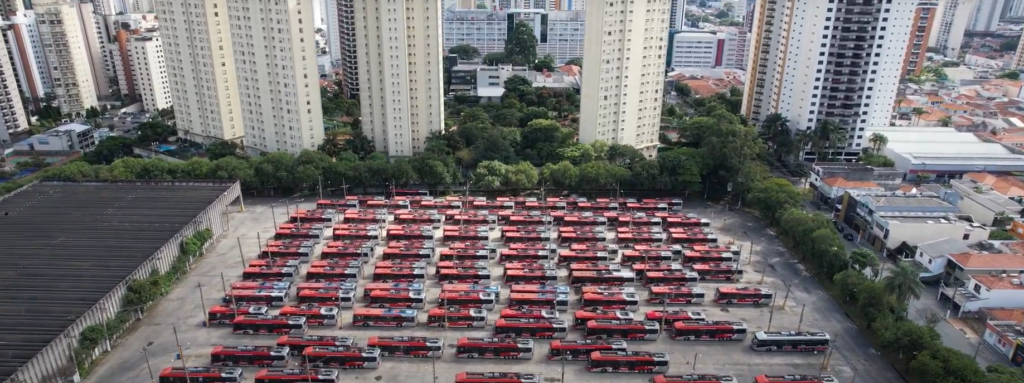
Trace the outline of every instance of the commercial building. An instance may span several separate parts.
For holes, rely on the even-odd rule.
[[[598,141],[633,146],[649,157],[656,155],[662,107],[670,7],[667,1],[632,2],[618,1],[589,2],[586,12],[588,22],[585,27],[588,38],[584,41],[583,89],[581,102],[579,141],[583,143]]]
[[[925,270],[920,275],[921,281],[933,282],[937,282],[941,280],[952,280],[953,274],[947,274],[946,266],[949,261],[949,256],[954,254],[969,253],[976,251],[959,238],[943,238],[919,244],[912,260],[919,265]]]
[[[959,317],[965,314],[979,314],[981,310],[995,308],[1024,308],[1024,286],[1021,282],[1021,274],[1024,270],[1024,265],[1018,260],[1006,265],[985,265],[992,270],[1003,270],[1003,273],[972,275],[956,284],[941,288],[937,299],[948,303],[951,309],[951,316]],[[973,258],[983,258],[990,257],[992,259],[978,262],[986,264],[990,262],[1009,261],[998,255],[977,255]],[[1006,272],[1008,268],[1016,268],[1009,273]],[[955,261],[957,257],[953,256],[950,261]],[[947,267],[954,266],[952,262]],[[972,255],[963,255],[969,257]]]
[[[556,91],[574,90],[578,92],[580,88],[580,78],[577,67],[569,65],[564,66],[555,72],[537,72],[528,67],[515,67],[507,65],[489,66],[478,63],[461,63],[451,69],[450,80],[450,93],[470,94],[482,98],[482,102],[499,102],[504,92],[504,83],[510,76],[522,76],[532,81],[534,88],[544,88]]]
[[[1015,367],[1024,367],[1024,320],[1024,309],[1018,308],[986,308],[981,310],[981,317],[985,319],[985,330],[982,338],[991,346],[996,349]]]
[[[912,31],[908,39],[901,77],[919,74],[926,61],[926,51],[928,47],[928,37],[937,21],[939,2],[935,1],[920,1],[917,6],[911,25]]]
[[[825,149],[834,157],[852,159],[860,155],[865,140],[856,138],[869,126],[888,125],[897,90],[913,18],[919,0],[823,2],[816,0],[799,0],[791,1],[765,0],[756,4],[751,57],[742,110],[751,121],[759,125],[769,114],[778,113],[788,118],[793,130],[809,130],[825,119],[838,122],[848,133],[848,140],[835,147]],[[812,153],[804,153],[809,159]]]
[[[940,4],[937,18],[938,22],[933,29],[928,39],[928,46],[936,48],[944,55],[948,57],[958,57],[959,51],[963,41],[964,33],[967,29],[971,21],[972,15],[977,5],[977,0],[944,0]]]
[[[996,31],[1004,4],[1004,0],[977,0],[974,10],[967,28],[968,31],[977,32],[992,32]]]
[[[37,151],[87,151],[92,149],[97,145],[96,130],[93,126],[73,123],[60,126],[40,134],[36,134],[23,141],[19,142],[14,145],[14,150]]]
[[[960,215],[960,209],[956,206],[959,196],[953,192],[940,194],[932,192],[913,193],[887,192],[882,193],[847,191],[840,204],[839,217],[863,240],[871,246],[880,250],[884,248],[893,249],[904,244],[911,246],[946,238],[959,238],[966,244],[972,244],[988,239],[989,229]]]
[[[740,28],[728,27],[719,30],[682,30],[672,34],[670,56],[668,62],[671,71],[677,68],[724,68],[745,70],[747,66],[747,60],[749,48],[747,31]]]
[[[446,50],[457,45],[466,44],[476,47],[482,55],[504,51],[505,41],[515,23],[521,21],[529,23],[532,27],[538,42],[537,51],[538,56],[553,55],[557,64],[561,64],[573,58],[583,57],[586,11],[545,11],[541,9],[516,9],[514,10],[457,10],[445,12],[443,26],[444,49]]]
[[[975,134],[958,131],[954,128],[938,127],[883,127],[870,128],[864,132],[865,138],[876,132],[886,136],[889,142],[881,151],[895,162],[895,168],[906,173],[908,179],[917,179],[919,174],[925,179],[937,179],[942,180],[959,178],[966,173],[983,171],[993,173],[1004,173],[1024,171],[1024,155],[1016,154],[998,143],[981,141]]]
[[[355,1],[356,40],[359,62],[359,93],[362,130],[375,143],[376,149],[392,156],[410,156],[424,151],[426,137],[432,132],[442,130],[444,113],[441,25],[441,11],[439,2],[398,2],[387,0]]]
[[[51,92],[56,106],[60,108],[62,113],[84,114],[85,109],[98,105],[97,90],[91,66],[91,57],[79,13],[78,2],[66,0],[38,0],[33,3],[33,10],[36,18],[44,53],[49,62],[50,76],[53,83]]]
[[[1020,217],[1024,207],[1019,202],[1020,196],[1014,199],[1002,194],[995,188],[984,182],[988,179],[997,177],[984,173],[968,173],[958,180],[950,180],[950,186],[963,197],[958,205],[962,212],[970,215],[977,222],[989,226],[1006,227],[1014,217]]]

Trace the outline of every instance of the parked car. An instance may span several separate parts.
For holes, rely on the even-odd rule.
[[[855,237],[853,233],[845,233],[844,235],[843,233],[843,238],[849,241],[854,241]]]

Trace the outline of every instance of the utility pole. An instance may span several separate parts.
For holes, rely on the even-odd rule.
[[[566,357],[563,355],[561,358],[561,377],[560,382],[565,382],[565,365]]]
[[[278,225],[276,221],[276,212],[274,208],[275,206],[275,204],[271,203],[270,206],[272,213],[272,219],[274,226],[275,231],[278,227]]]
[[[750,246],[748,252],[748,258],[747,265],[749,265],[752,263],[752,259],[755,243],[754,245],[754,241],[751,241]]]
[[[850,383],[854,383],[856,382],[856,378],[858,373],[858,370],[856,369],[853,370],[854,373]]]
[[[176,329],[176,326],[172,326],[172,329],[175,340],[179,358],[180,358],[182,366],[186,381],[191,381],[189,376],[188,369],[186,362],[186,359],[179,341],[178,336]]]
[[[344,181],[340,187],[343,189],[344,196],[347,200],[347,190],[349,186],[345,181],[344,177],[342,181]]]
[[[981,342],[983,341],[979,340],[975,351],[972,358],[975,362],[976,361],[983,343]]]
[[[802,305],[800,316],[797,328],[797,331],[800,331],[802,326],[802,322],[803,322],[806,305]]]
[[[205,300],[202,288],[203,287],[201,283],[198,283],[197,286],[201,300],[202,313],[204,313],[204,327],[209,327],[209,317],[207,314],[206,316],[207,310],[205,306]]]
[[[770,311],[769,321],[767,326],[766,331],[770,331],[773,319],[775,304],[774,306],[776,296],[777,295],[773,294]]]
[[[264,245],[260,234],[258,231],[256,232],[258,243],[258,249],[262,250],[262,248]]]
[[[323,199],[323,198],[322,177],[318,175],[318,189],[319,199]]]
[[[242,246],[241,242],[240,237],[236,237],[237,242],[239,251],[240,258],[243,270],[245,267],[246,269],[246,264],[243,249],[242,251]]]
[[[788,301],[788,297],[790,293],[792,287],[792,283],[788,283],[790,284],[787,284],[787,288],[782,305],[782,309],[785,309]]]
[[[697,362],[699,355],[700,354],[695,352],[694,359],[692,365],[691,373],[695,373],[696,369]]]
[[[761,278],[759,282],[759,284],[763,284],[767,268],[768,268],[768,263],[766,263],[761,272]]]
[[[225,294],[227,294],[228,291],[226,282],[225,277],[223,272],[221,272],[220,275],[222,283],[222,289]]]
[[[151,383],[155,383],[155,379],[148,354],[148,350],[146,346],[143,346],[142,351],[144,355],[149,373],[151,381]]]

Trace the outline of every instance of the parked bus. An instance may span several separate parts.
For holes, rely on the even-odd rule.
[[[661,286],[655,286],[650,288],[648,296],[647,302],[652,304],[673,305],[701,304],[705,301],[706,293],[705,289],[700,287]]]
[[[480,292],[492,293],[497,299],[500,295],[501,289],[499,285],[481,284],[446,284],[441,286],[441,292],[469,292],[482,293]]]
[[[379,261],[374,264],[374,269],[406,268],[413,268],[426,269],[428,266],[427,262],[419,260],[405,259],[394,259],[388,260]]]
[[[460,292],[442,292],[439,294],[438,301],[439,306],[444,307],[473,308],[478,308],[486,310],[492,310],[497,302],[497,298],[495,294],[486,292],[470,292],[466,291]]]
[[[434,253],[434,249],[410,248],[393,248],[389,247],[384,249],[382,255],[382,260],[400,260],[423,261],[428,261],[433,258]]]
[[[467,268],[463,269],[441,269],[437,276],[439,283],[450,284],[454,284],[458,283],[465,284],[471,284],[485,282],[489,282],[491,278],[490,270],[487,268],[476,268],[472,269]]]
[[[622,265],[603,262],[586,262],[582,263],[570,263],[568,266],[569,275],[570,277],[580,272],[615,272],[622,271]]]
[[[674,257],[672,253],[667,251],[647,251],[627,250],[621,252],[621,256],[620,260],[621,264],[627,266],[638,263],[661,262],[670,262],[674,260]]]
[[[626,286],[634,284],[636,280],[635,274],[631,271],[620,270],[622,271],[583,271],[575,273],[570,276],[570,285],[575,287],[586,286]]]
[[[831,343],[831,337],[826,332],[818,331],[760,331],[755,333],[750,346],[754,351],[783,351],[810,352],[827,351]]]
[[[374,369],[379,367],[381,363],[381,350],[375,348],[357,347],[353,346],[345,347],[330,347],[312,346],[303,351],[301,365],[310,368],[319,368],[328,367],[344,369]]]
[[[298,267],[301,263],[298,257],[279,257],[281,258],[259,259],[250,260],[247,266],[249,268],[257,268],[266,267],[273,268],[294,267]]]
[[[342,247],[326,247],[321,252],[320,258],[324,260],[336,260],[347,261],[366,262],[372,255],[374,251],[372,247],[363,247],[346,246]]]
[[[621,340],[553,340],[550,344],[547,356],[548,360],[577,361],[587,361],[593,352],[605,350],[610,351],[626,351],[627,347],[626,342]]]
[[[669,243],[690,245],[697,244],[711,244],[715,243],[719,240],[716,235],[705,232],[682,232],[677,231],[669,233]]]
[[[429,310],[427,315],[427,325],[433,327],[450,327],[481,328],[486,327],[487,323],[488,314],[486,310],[479,308],[462,308],[450,306],[448,307],[437,307]]]
[[[369,308],[356,308],[353,314],[353,326],[361,326],[365,327],[374,326],[382,327],[386,326],[399,327],[414,327],[418,325],[417,310],[409,309],[391,309]]]
[[[484,269],[489,267],[489,263],[487,261],[469,260],[457,260],[453,261],[439,261],[435,266],[435,274],[441,274],[441,270],[452,269]]]
[[[375,290],[370,293],[367,303],[367,307],[388,308],[413,308],[418,309],[424,307],[426,299],[423,291],[405,290]]]
[[[774,291],[768,288],[754,287],[738,287],[725,286],[717,288],[715,299],[716,303],[732,304],[736,303],[743,304],[751,304],[758,305],[771,303],[774,297]]]
[[[689,311],[674,309],[667,310],[650,310],[645,315],[645,319],[661,323],[668,324],[674,323],[680,321],[706,321],[706,316],[703,312],[693,311]]]
[[[554,262],[548,261],[530,261],[528,262],[512,262],[504,264],[503,265],[504,276],[510,271],[533,271],[556,270],[557,266]]]
[[[582,301],[583,295],[589,293],[613,293],[632,294],[636,294],[637,292],[636,288],[632,287],[618,286],[584,286],[579,289],[580,294],[579,296],[579,300]]]
[[[232,323],[237,316],[246,315],[254,315],[259,316],[264,315],[268,315],[268,306],[241,305],[235,306],[228,304],[223,304],[211,307],[208,311],[207,322],[208,325],[227,325]]]
[[[647,373],[666,372],[669,368],[669,358],[667,353],[658,352],[636,351],[593,351],[588,361],[587,369],[592,372],[622,372]]]
[[[681,264],[673,262],[651,262],[649,263],[633,263],[630,267],[638,278],[645,279],[647,273],[654,272],[685,272],[686,270]]]
[[[502,318],[496,321],[494,327],[494,334],[496,337],[515,338],[530,338],[549,339],[556,338],[563,339],[567,336],[568,330],[568,325],[564,320],[548,319],[503,318]]]
[[[271,247],[306,247],[311,248],[315,246],[315,242],[311,240],[299,239],[286,239],[284,240],[270,240],[266,242],[266,246]]]
[[[255,376],[255,383],[335,383],[339,383],[338,370],[330,369],[262,369],[257,372]]]
[[[682,264],[686,266],[701,263],[730,263],[735,261],[733,254],[728,252],[703,252],[687,251],[682,256]]]
[[[549,309],[533,309],[525,308],[523,309],[508,308],[501,310],[499,316],[501,318],[519,318],[542,319],[559,319],[559,315],[558,311]]]
[[[250,315],[242,315],[234,319],[232,323],[233,329],[233,333],[251,335],[256,334],[260,335],[281,334],[304,334],[307,330],[307,325],[306,318],[302,317],[288,317],[273,315],[258,316]]]
[[[582,293],[581,309],[623,310],[630,311],[637,311],[640,303],[637,294],[623,293]]]
[[[310,304],[319,306],[348,308],[353,307],[356,293],[352,290],[333,290],[323,289],[321,290],[299,290],[297,296],[298,304]]]
[[[743,322],[729,321],[677,321],[673,323],[673,333],[671,338],[674,340],[705,340],[718,341],[741,340],[745,339],[747,332],[747,327]]]
[[[373,282],[386,282],[409,283],[420,283],[424,282],[427,274],[426,269],[404,268],[392,268],[390,269],[375,269],[372,278]]]
[[[563,246],[582,243],[599,243],[607,241],[607,236],[603,233],[585,233],[587,232],[579,233],[573,232],[571,233],[563,233],[559,236],[558,243]]]
[[[778,382],[793,383],[837,383],[840,381],[832,375],[822,375],[760,375],[754,377],[753,383],[774,383]]]
[[[248,282],[240,281],[231,283],[229,286],[231,290],[290,290],[292,283],[290,282]]]
[[[327,267],[342,269],[347,269],[351,268],[362,269],[362,262],[359,260],[336,259],[331,259],[317,260],[310,262],[310,268],[329,268]]]
[[[640,244],[660,244],[664,242],[665,238],[665,234],[661,233],[629,232],[631,233],[618,233],[616,241],[621,246],[628,246]]]
[[[550,258],[557,255],[558,249],[557,244],[542,242],[524,242],[522,243],[518,243],[508,244],[509,250],[518,251],[525,250],[546,252]]]
[[[602,243],[575,243],[569,245],[569,251],[586,252],[598,252],[607,253],[615,258],[619,253],[619,249],[618,245]]]
[[[664,252],[669,252],[676,256],[681,256],[686,248],[680,245],[672,245],[660,244],[647,243],[643,244],[637,244],[633,246],[633,250],[637,251],[641,251]]]
[[[381,349],[381,356],[400,357],[431,358],[440,358],[444,350],[444,342],[442,338],[427,337],[389,336],[371,336],[367,342],[367,347],[376,348]]]
[[[593,320],[627,320],[632,321],[635,317],[632,312],[621,310],[611,310],[592,309],[588,310],[577,310],[574,315],[573,322],[573,329],[584,329],[587,323]]]
[[[739,381],[732,375],[706,374],[694,373],[696,374],[672,375],[659,375],[652,378],[650,383],[736,383]]]
[[[280,366],[287,366],[289,363],[289,348],[285,347],[267,346],[217,346],[212,349],[210,354],[211,362],[210,364],[216,366],[253,366],[257,367]]]
[[[621,320],[592,320],[587,322],[584,328],[584,335],[586,339],[614,339],[637,340],[657,340],[661,332],[661,328],[659,322],[649,321]]]
[[[242,369],[237,367],[169,367],[163,369],[159,374],[159,383],[233,383],[245,381]]]
[[[510,293],[542,294],[551,294],[566,295],[570,294],[570,287],[565,285],[561,285],[550,283],[544,284],[535,284],[513,285],[510,286]]]
[[[424,292],[424,285],[421,283],[366,283],[363,289],[362,300],[368,301],[373,291],[417,291],[421,293]]]
[[[507,285],[520,284],[541,284],[557,282],[559,275],[557,270],[549,269],[544,270],[506,270],[504,278],[504,283]]]
[[[284,306],[288,298],[288,290],[229,290],[221,302],[232,304],[249,304],[265,306]]]
[[[294,316],[307,318],[306,322],[308,326],[338,326],[340,314],[338,307],[324,307],[308,304],[301,306],[286,306],[281,309],[278,315],[289,317]]]
[[[701,280],[714,281],[737,281],[742,279],[744,271],[737,263],[699,263],[690,266],[693,271],[699,275]]]
[[[310,259],[314,250],[312,246],[269,246],[261,249],[260,253],[258,255],[258,259],[289,258],[299,259],[302,262],[309,262]]]
[[[455,383],[540,383],[541,379],[540,374],[536,374],[512,372],[462,372],[455,375]]]
[[[296,290],[300,292],[304,290],[319,290],[342,291],[356,291],[357,283],[341,282],[301,282],[296,284]]]
[[[451,250],[486,251],[492,256],[497,254],[497,247],[493,244],[488,241],[467,241],[465,242],[453,242],[449,244],[448,249]]]
[[[563,250],[558,253],[557,265],[561,266],[573,263],[588,263],[609,262],[615,260],[611,253],[598,251],[584,250]]]
[[[568,310],[569,304],[569,294],[537,293],[510,293],[508,301],[508,307],[520,309],[530,308],[551,309],[559,311],[564,311]]]
[[[306,272],[306,280],[310,282],[338,282],[357,283],[362,273],[362,268],[321,267],[311,267]]]
[[[243,270],[242,279],[245,281],[268,282],[290,282],[294,281],[295,277],[298,272],[297,268],[293,267],[247,267]]]
[[[503,359],[532,359],[535,345],[534,341],[530,339],[477,338],[465,337],[458,339],[456,347],[456,358]]]
[[[295,356],[301,355],[306,348],[314,346],[331,347],[352,346],[356,345],[355,339],[351,337],[332,336],[322,335],[285,335],[278,338],[276,345],[279,347],[287,347],[290,355]]]
[[[469,249],[447,249],[445,250],[441,250],[439,258],[440,261],[470,260],[483,261],[489,261],[492,255],[492,250],[480,249],[475,250]]]
[[[509,250],[500,250],[499,255],[498,262],[502,264],[517,262],[540,262],[549,261],[552,256],[550,251],[546,250],[527,250],[523,249],[515,250],[507,249]]]

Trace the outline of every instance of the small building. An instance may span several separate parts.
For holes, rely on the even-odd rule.
[[[478,62],[463,62],[451,69],[449,91],[454,94],[466,94],[481,97],[483,102],[494,102],[499,101],[504,92],[504,83],[511,76],[521,76],[531,81],[534,88],[544,88],[561,91],[570,90],[579,90],[581,77],[577,67],[570,65],[565,66],[553,72],[544,71],[536,72],[527,67],[516,67],[509,65],[488,66]]]
[[[958,238],[966,244],[972,244],[988,239],[989,230],[982,225],[970,221],[968,217],[959,215],[959,208],[948,201],[956,202],[957,196],[952,192],[942,196],[931,192],[908,194],[900,192],[872,193],[847,191],[841,204],[840,215],[844,222],[858,233],[860,237],[876,249],[880,250],[884,248],[893,249],[904,243],[911,246],[946,238]]]
[[[919,244],[914,257],[914,261],[929,271],[920,273],[922,282],[935,282],[941,279],[945,272],[945,268],[947,264],[949,256],[953,254],[966,253],[974,251],[959,238],[944,238]]]
[[[993,173],[1007,173],[1024,171],[1024,155],[1014,153],[996,142],[985,142],[971,133],[961,132],[951,127],[879,127],[868,128],[864,135],[869,136],[874,133],[884,134],[888,140],[887,145],[882,149],[882,153],[893,160],[896,168],[906,173],[908,178],[916,180],[918,173],[925,179],[956,179],[967,173],[982,171]]]
[[[89,151],[97,145],[96,130],[94,127],[87,125],[74,123],[70,123],[55,128],[40,134],[34,135],[23,141],[19,142],[14,145],[14,150],[41,151]]]
[[[951,187],[963,197],[957,205],[963,214],[970,214],[976,222],[988,226],[1006,227],[1014,217],[1020,217],[1021,212],[1024,208],[1020,203],[999,193],[991,186],[981,183],[970,177],[964,176],[961,180],[950,180]]]
[[[1024,309],[1018,308],[987,308],[982,310],[982,317],[986,318],[985,329],[983,339],[990,345],[996,349],[1016,367],[1024,367],[1024,329]]]
[[[861,163],[835,162],[820,162],[812,164],[812,172],[808,178],[810,187],[813,191],[814,199],[824,204],[830,204],[835,199],[843,196],[846,190],[862,191],[866,192],[892,190],[898,188],[904,177],[903,173],[894,168],[882,168],[869,166]],[[825,180],[832,180],[833,185],[828,185]]]
[[[945,281],[952,285],[967,285],[967,281],[973,277],[989,275],[1014,274],[1014,275],[1024,273],[1024,255],[1009,253],[990,253],[973,251],[948,255],[949,260],[945,267]]]
[[[937,299],[949,303],[951,308],[950,316],[959,317],[967,313],[980,313],[982,309],[999,308],[1024,308],[1024,285],[1021,281],[1021,273],[1012,274],[978,275],[971,276],[961,284],[952,284],[941,288]],[[1023,270],[1024,265],[1020,265]]]

